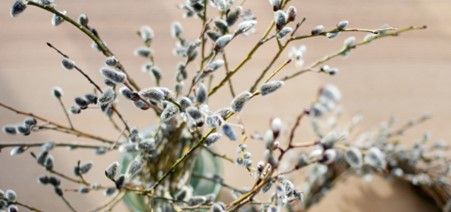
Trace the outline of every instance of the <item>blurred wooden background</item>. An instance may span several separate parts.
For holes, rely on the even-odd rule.
[[[431,132],[434,139],[451,140],[449,125],[451,114],[451,14],[451,0],[389,0],[369,1],[347,0],[293,0],[301,15],[308,19],[299,32],[307,32],[315,25],[322,24],[329,28],[334,26],[339,20],[348,19],[353,27],[376,28],[387,23],[395,27],[428,24],[428,30],[405,34],[398,38],[388,38],[356,50],[346,59],[339,58],[329,64],[340,68],[341,73],[336,77],[314,74],[309,74],[289,82],[278,95],[255,99],[241,116],[249,132],[266,129],[269,118],[278,116],[291,125],[294,116],[312,101],[319,86],[330,81],[340,87],[344,96],[345,120],[358,113],[365,117],[362,129],[374,126],[394,114],[401,122],[429,111],[434,119],[411,131],[405,136],[406,142],[411,142],[427,131]],[[57,103],[50,95],[50,89],[57,84],[65,90],[65,101],[70,104],[73,97],[90,91],[90,85],[75,72],[65,71],[60,67],[60,57],[44,45],[50,41],[68,54],[97,80],[101,79],[97,72],[103,63],[103,56],[90,48],[90,41],[67,23],[55,28],[50,25],[50,14],[36,8],[30,8],[14,20],[8,15],[12,0],[2,0],[0,4],[0,101],[14,105],[24,110],[31,111],[61,122],[66,121]],[[175,6],[182,1],[132,0],[128,1],[88,0],[57,0],[59,9],[67,10],[70,16],[76,17],[83,12],[88,14],[91,24],[97,28],[101,35],[125,66],[143,87],[154,85],[151,78],[139,70],[143,60],[133,55],[133,50],[142,44],[134,32],[142,25],[149,25],[157,32],[154,47],[157,64],[164,70],[165,86],[172,82],[176,63],[180,60],[172,55],[173,41],[169,35],[169,25],[173,21],[182,19],[180,11]],[[370,183],[353,179],[339,184],[313,211],[434,211],[431,205],[413,193],[409,186],[377,179]],[[53,194],[52,188],[37,185],[35,178],[46,172],[36,165],[28,154],[12,158],[6,151],[0,154],[0,189],[16,189],[20,200],[47,211],[67,211],[61,200]],[[91,152],[71,152],[63,150],[55,153],[57,169],[71,173],[77,159],[96,160],[94,171],[87,180],[102,179],[103,169],[118,156],[111,154],[98,158]],[[247,89],[255,76],[268,62],[275,45],[270,44],[255,55],[252,63],[245,66],[242,72],[233,78],[239,91]],[[117,136],[105,118],[97,112],[88,111],[82,115],[74,117],[77,127],[111,137]],[[306,64],[339,48],[346,34],[332,40],[317,38],[296,43],[307,45]],[[252,9],[258,18],[257,34],[261,34],[273,17],[267,0],[248,0],[244,7]],[[151,112],[141,113],[130,104],[120,104],[120,110],[127,111],[125,117],[136,127],[145,127],[156,121]],[[49,133],[41,133],[28,137],[10,137],[0,134],[0,142],[25,141],[76,141],[81,139]],[[104,203],[105,197],[97,193],[86,198],[79,194],[66,194],[82,212]],[[240,38],[228,50],[232,66],[237,63],[258,36]],[[243,172],[232,171],[236,166],[226,164],[225,171],[226,177],[233,185],[244,186],[253,180]],[[24,118],[0,109],[0,125],[19,122]],[[190,38],[197,36],[198,22],[182,20],[186,36]],[[222,89],[212,105],[217,108],[229,103],[231,98],[226,89]],[[220,146],[221,151],[235,157],[236,144],[225,141]],[[297,137],[300,141],[310,139],[312,134],[305,125]],[[257,161],[261,156],[262,149],[259,144],[251,144]],[[121,204],[116,211],[126,210]],[[288,71],[294,71],[295,67],[291,65]],[[75,185],[66,184],[65,189]],[[355,34],[359,39],[364,34]]]

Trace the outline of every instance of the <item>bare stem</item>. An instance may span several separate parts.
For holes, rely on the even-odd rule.
[[[307,113],[307,112],[305,109],[302,113],[297,116],[295,123],[293,126],[290,131],[288,147],[289,148],[293,146],[294,137],[296,132],[296,130],[299,126],[302,119]]]
[[[222,178],[213,177],[209,177],[195,173],[191,177],[198,178],[210,181],[215,183],[219,183],[222,187],[229,189],[236,192],[242,193],[246,193],[248,191],[241,189],[237,188],[226,183],[224,183]]]
[[[203,1],[204,6],[203,11],[203,16],[201,17],[203,30],[202,31],[200,36],[201,38],[201,52],[200,65],[200,69],[198,70],[203,70],[204,66],[205,52],[206,42],[205,33],[208,27],[207,26],[207,15],[208,1],[206,0]]]
[[[235,163],[233,159],[224,154],[221,154],[216,152],[212,150],[208,147],[207,146],[203,146],[205,150],[206,150],[215,157],[221,158],[233,164]]]
[[[67,206],[71,211],[76,212],[77,211],[71,204],[64,196],[60,196],[61,198]]]
[[[16,205],[18,205],[23,207],[31,211],[39,212],[43,211],[41,210],[36,208],[21,202],[16,201],[16,202],[13,203]]]
[[[227,75],[228,74],[230,73],[230,70],[228,62],[225,51],[225,49],[222,54],[223,59],[224,63],[224,67]],[[236,94],[235,90],[233,86],[232,79],[229,79],[228,82],[230,93],[233,98],[237,95]]]
[[[71,120],[68,112],[61,98],[58,98],[58,101],[63,111],[68,122],[68,125],[69,123],[71,129],[74,129],[74,126]]]

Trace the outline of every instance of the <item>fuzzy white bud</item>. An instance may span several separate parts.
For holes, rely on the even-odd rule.
[[[269,94],[279,89],[285,83],[282,81],[270,81],[264,84],[260,87],[260,94],[264,96]]]
[[[243,108],[245,104],[250,98],[253,95],[250,92],[246,91],[244,92],[243,92],[234,98],[231,103],[231,109],[235,112],[240,112]]]

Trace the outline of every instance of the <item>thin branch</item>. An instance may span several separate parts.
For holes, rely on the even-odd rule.
[[[92,84],[95,88],[95,89],[101,93],[103,93],[103,91],[99,85],[87,74],[81,68],[76,65],[74,65],[74,69],[75,69],[88,80],[90,84]],[[124,125],[127,131],[130,132],[130,128],[120,112],[117,109],[113,104],[112,109],[113,111],[119,118]],[[70,59],[69,57],[60,50],[53,45],[51,43],[47,42],[47,45],[61,55],[66,58]],[[115,127],[116,129],[116,125],[114,122],[113,124]],[[113,121],[112,119],[109,120]]]
[[[105,208],[106,208],[110,205],[114,203],[114,200],[115,202],[117,198],[121,199],[125,193],[123,192],[118,192],[116,195],[104,204],[92,210],[93,211],[100,211]]]
[[[223,187],[236,192],[240,193],[244,193],[248,192],[248,191],[241,189],[237,188],[226,183],[224,181],[222,178],[210,177],[209,177],[195,173],[193,173],[192,177],[197,178],[198,178],[210,181],[216,183],[218,183]]]
[[[200,69],[198,70],[203,70],[204,66],[205,52],[206,43],[207,39],[205,37],[205,33],[208,27],[207,18],[207,14],[208,2],[207,0],[203,0],[203,6],[204,4],[203,12],[203,16],[201,17],[203,30],[201,32],[201,52],[200,65]]]
[[[299,126],[302,119],[307,113],[307,112],[305,109],[302,113],[297,116],[295,123],[291,129],[290,131],[288,147],[289,148],[293,147],[294,135],[295,137],[296,130]]]
[[[325,36],[326,36],[331,33],[348,32],[361,32],[374,34],[378,34],[380,33],[382,29],[371,29],[353,28],[343,29],[333,28],[335,29],[328,30],[318,34],[308,34],[296,36],[291,39],[292,40],[299,40],[316,37]],[[394,28],[389,28],[387,29],[383,29],[386,30],[394,30]]]
[[[230,70],[227,58],[224,50],[222,54],[222,55],[224,63],[224,67],[227,75],[228,74],[230,73]],[[230,93],[233,98],[236,96],[236,93],[233,86],[232,79],[229,79],[228,82]]]
[[[272,73],[271,74],[265,81],[265,83],[269,82],[270,80],[282,70],[293,60],[289,59],[284,63]]]
[[[282,53],[288,45],[290,41],[289,39],[284,45],[282,45],[281,49],[280,47],[276,54],[271,60],[269,64],[265,67],[261,73],[257,78],[253,84],[250,89],[251,92],[255,91],[258,85],[263,79],[266,74],[271,68],[277,60],[281,55]]]
[[[33,6],[40,8],[56,15],[57,15],[81,31],[91,39],[97,46],[100,51],[107,57],[113,56],[117,58],[113,53],[100,38],[93,33],[90,28],[87,27],[80,24],[76,21],[64,14],[60,12],[51,5],[43,5],[34,1],[27,1],[27,4]],[[137,84],[130,76],[126,71],[122,64],[118,61],[117,67],[127,76],[127,80],[136,90],[140,90],[140,88]]]
[[[235,164],[234,160],[229,157],[228,156],[224,154],[220,154],[212,150],[208,147],[207,146],[204,146],[202,147],[206,150],[215,157],[221,158],[233,164]]]
[[[346,52],[351,50],[351,49],[366,45],[375,40],[377,40],[386,37],[398,36],[399,34],[410,31],[426,29],[426,26],[422,26],[418,27],[411,26],[409,27],[404,28],[397,30],[392,30],[382,33],[376,34],[373,38],[367,39],[357,43],[352,47],[345,47],[334,53],[326,56],[321,59],[318,60],[313,63],[306,68],[296,72],[281,79],[284,81],[291,79],[308,72],[313,72],[316,67],[323,64],[328,61],[337,57],[340,56]]]
[[[61,98],[57,98],[60,105],[63,111],[68,122],[68,125],[69,123],[71,129],[74,129],[74,126],[71,120],[68,112]]]
[[[65,147],[78,148],[91,149],[95,149],[103,147],[107,148],[106,147],[108,146],[91,145],[87,144],[69,143],[54,143],[54,147]],[[40,147],[43,145],[48,143],[49,142],[30,143],[2,143],[4,142],[0,143],[0,149],[19,146],[24,147]]]
[[[44,129],[48,129],[74,135],[78,137],[82,137],[91,139],[99,141],[105,143],[114,143],[114,142],[108,139],[103,138],[99,136],[80,131],[76,129],[72,129],[63,125],[34,114],[28,112],[24,112],[15,108],[0,102],[0,107],[2,107],[6,109],[21,115],[28,116],[32,117],[36,119],[49,124],[55,126],[55,128],[41,127]]]
[[[39,212],[43,211],[34,207],[21,202],[15,201],[14,204],[17,205],[21,206],[31,211]]]
[[[71,204],[64,196],[60,196],[61,198],[71,211],[76,212],[77,211]]]
[[[265,42],[263,42],[267,37],[275,25],[273,21],[266,31],[263,36],[254,46],[247,54],[243,60],[221,80],[222,81],[209,92],[209,96],[213,95],[215,93],[235,74],[251,59],[254,54]]]

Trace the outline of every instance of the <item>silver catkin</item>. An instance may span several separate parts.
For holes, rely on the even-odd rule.
[[[83,13],[78,17],[78,23],[86,27],[87,25],[88,27],[89,20],[87,15]]]
[[[297,9],[293,6],[291,6],[287,9],[288,19],[287,21],[290,22],[294,21],[296,17],[297,13]]]
[[[173,22],[171,26],[171,36],[174,38],[179,38],[181,36],[183,29],[180,23],[178,22]]]
[[[3,132],[6,134],[13,135],[17,134],[17,132],[16,127],[9,125],[3,127]]]
[[[283,86],[284,82],[282,81],[270,81],[264,84],[260,87],[260,94],[264,96],[269,94],[277,90],[281,87]]]
[[[168,104],[161,114],[160,115],[160,119],[163,121],[167,121],[176,116],[179,112],[179,111],[178,107],[171,103],[168,103]]]
[[[279,10],[274,13],[274,23],[275,23],[278,30],[282,29],[287,23],[288,16],[283,10]]]
[[[233,141],[237,140],[237,137],[235,132],[232,127],[228,124],[224,124],[222,127],[222,131],[224,135],[226,135],[229,139]]]
[[[56,14],[53,14],[52,17],[51,22],[53,26],[58,26],[64,22],[64,19],[60,16]],[[60,13],[64,15],[68,12],[66,11],[61,11]]]
[[[134,159],[129,165],[127,169],[127,173],[128,177],[132,177],[139,173],[142,170],[143,166],[143,161],[140,159]]]
[[[323,25],[319,25],[315,27],[311,32],[312,35],[318,35],[322,33],[324,33],[325,28],[324,27]]]
[[[115,180],[115,179],[119,172],[119,162],[115,162],[111,164],[105,169],[105,173],[106,177],[110,179],[111,180]]]
[[[235,35],[242,34],[247,32],[251,30],[257,25],[257,21],[255,20],[247,20],[242,22],[238,25],[238,29],[235,31]]]
[[[52,88],[52,95],[57,98],[58,98],[58,99],[62,97],[63,93],[63,92],[62,88],[61,88],[57,86],[56,86]]]
[[[220,133],[213,133],[211,134],[206,138],[205,143],[207,146],[210,146],[215,143],[222,137]]]
[[[139,31],[139,34],[144,42],[147,43],[151,43],[154,38],[154,32],[151,27],[147,26],[142,26]]]
[[[208,96],[208,92],[206,86],[202,83],[200,84],[199,84],[196,90],[196,91],[195,95],[196,94],[195,98],[196,96],[196,101],[201,104],[206,103]]]
[[[70,70],[74,68],[75,67],[75,63],[71,60],[67,58],[63,58],[61,62],[64,69],[65,68],[66,70]]]
[[[140,91],[139,94],[141,96],[146,99],[156,102],[159,102],[164,99],[165,93],[164,95],[163,91],[155,87],[151,87],[153,88],[148,88]]]
[[[10,15],[13,17],[15,17],[24,11],[27,7],[26,1],[22,0],[16,0],[12,7],[11,8]]]
[[[113,56],[108,57],[105,61],[105,64],[109,66],[115,67],[118,63],[118,60]]]
[[[246,91],[238,95],[232,100],[230,108],[235,112],[240,112],[243,108],[245,104],[250,98],[253,95],[250,92]]]
[[[224,48],[233,38],[233,36],[229,34],[225,35],[224,35],[220,37],[215,41],[214,48],[215,51],[218,52],[224,49]]]
[[[337,29],[339,30],[343,30],[349,25],[349,21],[345,20],[343,20],[337,23]]]
[[[123,72],[117,71],[113,69],[106,67],[101,69],[101,73],[105,78],[110,80],[116,83],[121,83],[125,82],[126,78],[126,76]]]

